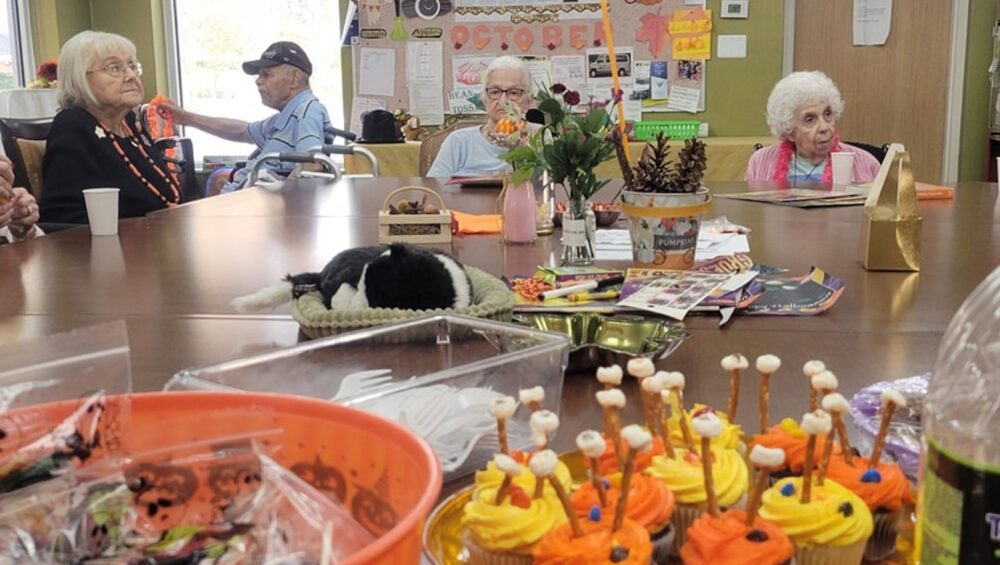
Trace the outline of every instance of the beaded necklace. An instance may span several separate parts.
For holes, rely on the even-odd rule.
[[[151,183],[142,174],[123,150],[118,140],[121,137],[100,125],[101,130],[111,139],[112,145],[134,176],[140,180],[144,185],[168,207],[175,207],[180,201],[179,183],[172,176],[164,172],[151,156],[147,152],[141,143],[137,143],[132,134],[125,137],[140,153],[170,188],[173,196],[173,201],[169,200]],[[123,120],[123,127],[126,132],[131,131]]]

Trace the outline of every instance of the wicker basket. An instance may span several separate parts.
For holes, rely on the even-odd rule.
[[[352,311],[332,311],[325,306],[319,293],[309,293],[292,302],[292,316],[300,325],[302,332],[310,338],[324,337],[338,334],[344,331],[394,323],[433,314],[459,314],[502,321],[509,321],[513,310],[514,300],[513,294],[500,279],[479,269],[465,266],[473,288],[472,306],[456,309],[408,310],[389,308],[375,308]]]
[[[403,186],[391,192],[385,199],[378,218],[379,230],[378,242],[384,244],[402,242],[414,244],[429,243],[450,243],[452,239],[451,226],[451,212],[447,210],[441,197],[438,193],[425,187],[413,186]],[[400,192],[412,191],[423,192],[425,201],[428,195],[432,196],[437,200],[439,212],[435,214],[390,214],[389,206],[395,196]]]

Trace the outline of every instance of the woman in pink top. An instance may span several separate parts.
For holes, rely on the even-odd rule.
[[[781,142],[754,152],[749,161],[745,181],[753,183],[776,183],[782,186],[795,186],[821,183],[830,186],[832,182],[832,169],[830,156],[831,152],[849,152],[854,154],[851,183],[871,182],[878,173],[881,164],[867,151],[841,142],[835,126],[845,107],[839,91],[831,79],[820,71],[798,71],[787,75],[776,84],[767,101],[767,121],[773,135]]]

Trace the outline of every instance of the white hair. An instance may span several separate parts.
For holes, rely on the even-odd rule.
[[[64,44],[59,55],[57,70],[58,86],[57,99],[61,108],[87,105],[96,106],[98,103],[89,84],[87,73],[93,65],[99,62],[112,53],[125,52],[131,59],[136,60],[136,48],[133,42],[126,38],[117,34],[85,30],[75,35]]]
[[[487,67],[484,73],[482,82],[484,90],[488,85],[491,74],[495,71],[503,69],[517,71],[521,76],[521,85],[529,95],[532,91],[532,79],[530,70],[522,60],[516,57],[508,55],[504,55],[493,59]]]
[[[766,119],[772,134],[779,139],[787,138],[793,131],[797,111],[804,106],[822,103],[828,104],[833,112],[835,119],[839,119],[844,109],[844,103],[837,87],[829,77],[820,71],[796,71],[782,78],[774,87],[768,99],[766,109]]]

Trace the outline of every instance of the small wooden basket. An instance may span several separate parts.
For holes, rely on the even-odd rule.
[[[427,243],[450,243],[452,239],[451,225],[452,219],[450,211],[446,209],[442,198],[438,193],[425,187],[415,186],[403,186],[391,192],[385,199],[378,218],[379,230],[378,242],[383,244],[401,242],[416,244]],[[435,214],[390,214],[389,207],[395,196],[405,191],[413,191],[422,192],[433,197],[438,203],[439,212]]]

